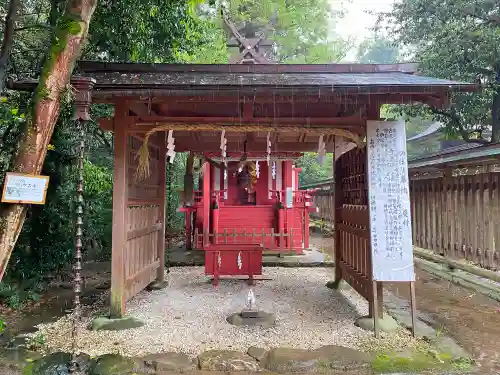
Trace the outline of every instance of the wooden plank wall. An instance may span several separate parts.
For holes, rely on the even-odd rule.
[[[128,172],[127,176],[128,182],[127,233],[124,259],[125,265],[125,300],[128,300],[144,289],[147,285],[156,279],[161,262],[158,247],[164,244],[164,235],[163,231],[164,219],[164,195],[165,185],[164,181],[165,165],[161,159],[165,157],[158,140],[163,133],[154,136],[149,144],[150,162],[150,176],[145,180],[138,183],[135,179],[135,174],[138,164],[137,153],[143,142],[140,137],[128,136]]]
[[[320,219],[332,224],[334,223],[335,201],[335,196],[333,190],[321,190],[313,193],[313,205],[318,208],[318,212],[312,212],[311,217],[315,219]]]
[[[431,178],[413,177],[410,184],[410,189],[412,209],[412,221],[413,243],[417,246],[432,250],[437,253],[451,258],[468,260],[487,269],[500,270],[500,254],[498,246],[500,242],[500,199],[498,191],[500,180],[500,174],[490,168],[474,169],[463,168],[448,171],[448,177],[439,176]]]

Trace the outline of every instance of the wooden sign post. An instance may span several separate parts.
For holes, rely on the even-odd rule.
[[[1,202],[5,203],[28,204],[36,204],[41,205],[45,204],[47,189],[48,189],[49,177],[29,174],[13,173],[10,172],[6,174]]]
[[[369,195],[370,231],[373,284],[373,293],[377,296],[377,283],[384,282],[408,282],[410,286],[413,333],[415,336],[415,302],[414,283],[415,279],[411,224],[410,201],[405,126],[404,121],[367,121],[367,144]],[[378,306],[375,302],[374,320],[375,332],[378,337]]]

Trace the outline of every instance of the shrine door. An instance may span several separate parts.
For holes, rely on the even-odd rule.
[[[366,148],[359,149],[355,148],[339,157],[335,164],[335,216],[336,238],[335,247],[336,281],[344,280],[348,283],[359,293],[369,301],[371,307],[373,299],[371,254],[370,243],[370,225],[368,202],[367,159]]]

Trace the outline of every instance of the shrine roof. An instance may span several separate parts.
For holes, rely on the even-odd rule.
[[[127,90],[172,90],[200,92],[207,91],[232,91],[243,92],[247,89],[253,92],[280,92],[285,91],[316,92],[328,93],[340,91],[355,93],[396,93],[401,92],[422,93],[458,91],[474,91],[478,87],[473,84],[416,75],[417,64],[323,64],[303,65],[281,64],[255,64],[251,65],[233,64],[157,64],[111,63],[87,61],[80,61],[76,71],[81,75],[96,79],[95,91]],[[16,82],[12,88],[27,89],[36,82]]]
[[[463,164],[488,161],[492,161],[497,162],[500,157],[500,144],[496,143],[495,144],[483,145],[476,143],[466,143],[464,144],[442,150],[435,153],[410,159],[409,158],[408,165],[409,170],[413,170],[429,168],[438,168],[449,165]]]

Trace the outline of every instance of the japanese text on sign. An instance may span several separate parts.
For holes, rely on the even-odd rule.
[[[2,202],[9,203],[43,204],[45,203],[46,192],[48,187],[49,177],[45,176],[28,175],[24,174],[7,173],[5,178],[2,198]]]
[[[373,275],[374,280],[381,281],[414,281],[414,273],[409,190],[405,128],[404,121],[368,121],[367,126],[368,168],[369,194],[370,228]]]

